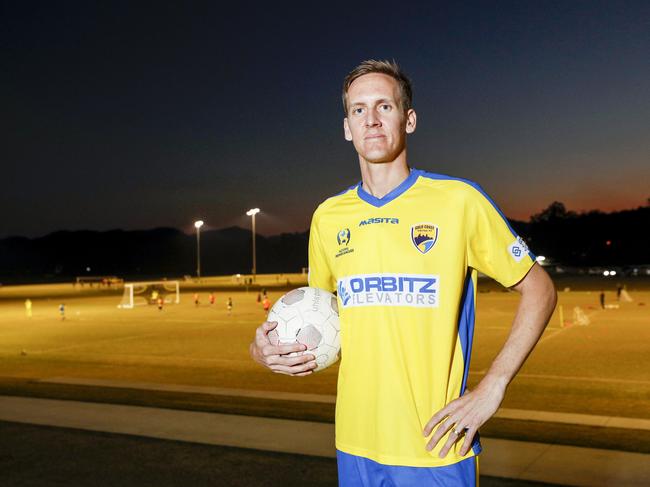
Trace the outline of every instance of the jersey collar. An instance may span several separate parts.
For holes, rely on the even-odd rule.
[[[408,177],[395,188],[381,198],[378,198],[365,191],[362,186],[362,182],[359,182],[357,188],[357,193],[359,197],[366,202],[376,207],[381,207],[398,197],[410,188],[416,181],[420,174],[420,170],[412,169]]]

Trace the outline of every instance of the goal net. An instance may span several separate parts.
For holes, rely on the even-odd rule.
[[[157,304],[159,299],[163,299],[164,303],[173,304],[177,304],[180,302],[179,281],[152,281],[150,282],[141,282],[125,283],[122,299],[118,307],[129,309],[139,305]]]

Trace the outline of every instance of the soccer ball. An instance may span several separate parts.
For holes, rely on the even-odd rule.
[[[267,318],[269,322],[278,322],[277,327],[269,332],[268,337],[273,345],[294,343],[298,342],[307,346],[307,352],[296,352],[289,355],[293,356],[308,353],[314,354],[317,366],[313,371],[319,371],[329,366],[338,360],[340,351],[339,318],[337,299],[333,294],[322,289],[310,287],[303,287],[293,290],[281,297],[272,307]]]

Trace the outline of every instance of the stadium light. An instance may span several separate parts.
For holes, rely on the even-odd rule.
[[[536,257],[536,261],[541,264],[543,264],[546,259],[546,257],[542,255],[540,255]]]
[[[253,282],[257,281],[256,280],[256,254],[255,221],[255,215],[260,212],[260,208],[254,208],[247,211],[246,215],[252,217],[252,245],[253,267],[252,265]]]
[[[200,267],[200,229],[204,224],[203,220],[198,220],[194,222],[194,225],[196,229],[197,243],[197,278],[201,278]]]

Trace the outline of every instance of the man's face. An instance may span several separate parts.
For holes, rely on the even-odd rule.
[[[405,114],[402,108],[398,83],[390,76],[379,73],[370,73],[362,76],[354,80],[347,91],[348,103],[348,112],[344,122],[345,139],[352,142],[359,155],[364,160],[372,163],[393,162],[406,147],[406,134],[411,133],[415,130],[416,116],[412,108]]]

